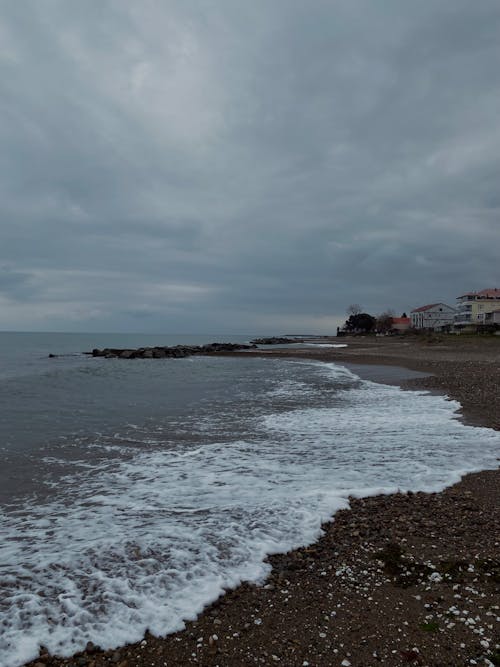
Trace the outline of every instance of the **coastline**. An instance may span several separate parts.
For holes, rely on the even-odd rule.
[[[148,635],[142,642],[104,653],[89,645],[87,652],[64,660],[43,655],[29,665],[75,665],[91,667],[114,664],[120,667],[178,665],[252,665],[256,664],[311,665],[447,665],[488,664],[499,641],[500,521],[500,472],[496,470],[469,474],[462,481],[440,493],[393,494],[352,500],[350,509],[338,511],[332,522],[323,525],[324,535],[311,546],[268,558],[274,569],[263,586],[244,584],[220,598],[182,631],[160,639]],[[253,351],[232,354],[253,354],[312,359],[366,368],[365,379],[388,382],[384,367],[399,368],[388,381],[406,388],[444,392],[461,403],[465,422],[500,429],[500,343],[489,349],[443,349],[439,345],[423,347],[420,342],[382,341],[352,341],[348,348],[303,350]],[[421,373],[413,378],[406,368]]]

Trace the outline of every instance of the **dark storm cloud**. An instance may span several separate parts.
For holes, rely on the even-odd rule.
[[[134,329],[224,331],[294,328],[332,330],[349,303],[357,302],[376,313],[390,307],[403,311],[433,300],[451,300],[466,290],[498,285],[500,112],[499,63],[500,6],[495,0],[472,3],[462,0],[412,2],[367,0],[246,2],[73,2],[33,0],[21,3],[0,2],[0,284],[1,328]]]

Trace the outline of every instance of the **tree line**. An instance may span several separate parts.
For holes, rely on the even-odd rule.
[[[347,310],[348,317],[342,329],[344,331],[350,333],[371,333],[375,332],[384,333],[391,331],[395,315],[393,310],[389,309],[385,311],[376,317],[363,311],[362,307],[358,304],[351,304]],[[402,313],[402,317],[407,317],[406,313]]]

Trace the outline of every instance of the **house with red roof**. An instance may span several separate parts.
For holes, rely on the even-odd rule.
[[[411,326],[411,319],[405,316],[400,317],[391,317],[391,331],[396,332],[403,332],[408,330]]]
[[[416,329],[427,329],[437,331],[447,330],[454,324],[454,320],[456,313],[456,309],[444,303],[440,302],[425,305],[414,309],[410,312],[412,327]]]

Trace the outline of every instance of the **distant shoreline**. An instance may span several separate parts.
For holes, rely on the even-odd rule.
[[[406,388],[425,389],[444,393],[461,403],[463,415],[467,423],[494,428],[500,431],[500,337],[464,336],[439,336],[429,342],[425,337],[397,336],[391,337],[342,337],[342,342],[348,345],[344,348],[318,348],[258,350],[244,351],[244,355],[262,355],[283,358],[299,358],[336,363],[347,366],[355,365],[356,371],[361,377],[391,384],[398,384]],[[419,376],[405,377],[406,370],[417,372]],[[384,367],[400,368],[385,375]],[[339,338],[331,337],[328,342],[338,342]],[[380,367],[377,371],[367,370],[372,367]]]

